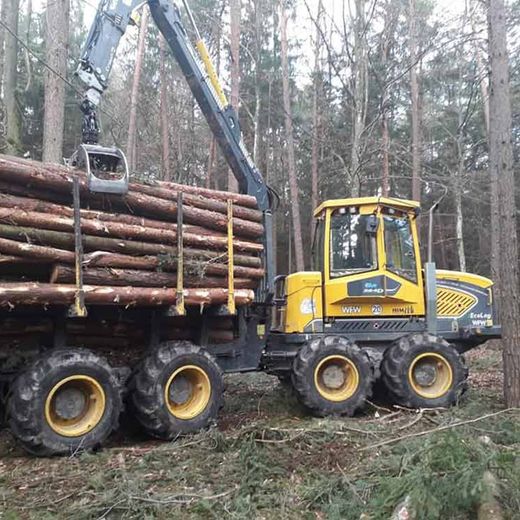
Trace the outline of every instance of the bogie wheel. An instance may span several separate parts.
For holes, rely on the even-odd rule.
[[[121,389],[115,373],[104,359],[86,349],[70,348],[49,351],[38,358],[25,370],[16,377],[10,389],[7,409],[8,423],[11,431],[18,441],[31,453],[43,456],[69,454],[98,447],[104,442],[113,430],[117,428],[122,406]]]
[[[146,431],[153,436],[169,440],[179,435],[194,432],[206,427],[215,420],[222,403],[224,386],[221,370],[210,354],[204,349],[187,342],[170,342],[159,345],[147,355],[134,374],[130,386],[130,390],[132,407],[137,418]]]
[[[367,354],[356,345],[344,337],[336,336],[328,336],[312,340],[301,348],[294,362],[293,379],[294,388],[299,399],[305,407],[318,416],[337,415],[353,415],[357,409],[361,408],[371,393],[373,381],[373,369]]]
[[[468,372],[463,359],[454,348],[441,338],[426,333],[416,334],[402,338],[395,344],[386,350],[382,364],[382,371],[383,381],[386,387],[398,404],[412,408],[427,408],[446,407],[456,404],[467,386],[467,380]]]

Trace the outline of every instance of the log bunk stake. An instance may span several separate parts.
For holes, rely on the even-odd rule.
[[[79,183],[78,178],[74,176],[72,193],[73,199],[75,247],[74,253],[75,255],[75,270],[76,292],[74,306],[69,309],[69,315],[73,317],[87,317],[87,311],[85,305],[83,286],[83,250],[82,239],[80,206],[80,196]]]
[[[228,199],[228,215],[227,213],[228,221],[227,231],[228,245],[228,303],[227,305],[229,314],[236,315],[236,307],[234,289],[234,263],[233,240],[233,202]]]
[[[177,289],[175,313],[182,316],[186,314],[184,298],[184,250],[183,227],[183,193],[178,191],[177,198],[177,266]]]

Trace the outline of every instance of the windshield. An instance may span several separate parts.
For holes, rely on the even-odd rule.
[[[369,215],[363,215],[346,213],[342,213],[338,210],[331,216],[331,226],[330,277],[334,278],[354,273],[376,269],[377,265],[377,259],[375,234],[367,232],[367,228]]]
[[[415,254],[413,237],[409,220],[407,217],[402,218],[384,215],[384,237],[387,263],[386,268],[396,274],[417,283],[417,275]]]

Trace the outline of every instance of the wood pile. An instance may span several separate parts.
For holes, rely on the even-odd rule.
[[[226,304],[228,297],[228,200],[232,200],[235,302],[239,306],[253,301],[254,291],[264,274],[261,257],[263,228],[261,212],[257,208],[255,197],[163,182],[144,184],[131,183],[127,195],[110,195],[89,192],[84,172],[58,165],[46,164],[0,155],[0,306],[72,304],[77,291],[75,283],[75,243],[72,189],[74,176],[79,180],[81,208],[80,214],[83,255],[83,290],[86,304],[133,306],[175,305],[176,299],[178,255],[177,238],[177,193],[182,192],[182,215],[184,298],[186,305]]]

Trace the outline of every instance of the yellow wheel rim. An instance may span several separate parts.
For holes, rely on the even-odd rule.
[[[211,394],[211,384],[207,373],[201,368],[194,365],[187,365],[177,369],[169,378],[165,387],[164,394],[166,404],[170,413],[177,418],[183,420],[187,420],[192,419],[202,413],[206,408],[210,400]]]
[[[51,390],[47,396],[45,403],[45,418],[50,428],[60,435],[67,437],[78,437],[86,434],[96,427],[103,417],[106,402],[105,393],[99,382],[89,376],[83,375],[74,375],[59,381]]]
[[[416,357],[410,366],[408,373],[409,382],[412,388],[419,396],[429,399],[435,399],[444,396],[451,388],[453,381],[453,374],[452,369],[448,361],[442,355],[431,352],[426,352]]]
[[[337,355],[331,355],[320,361],[314,372],[314,380],[315,386],[319,394],[324,398],[330,401],[339,402],[344,401],[352,397],[358,388],[360,379],[358,370],[353,362],[345,356]]]

